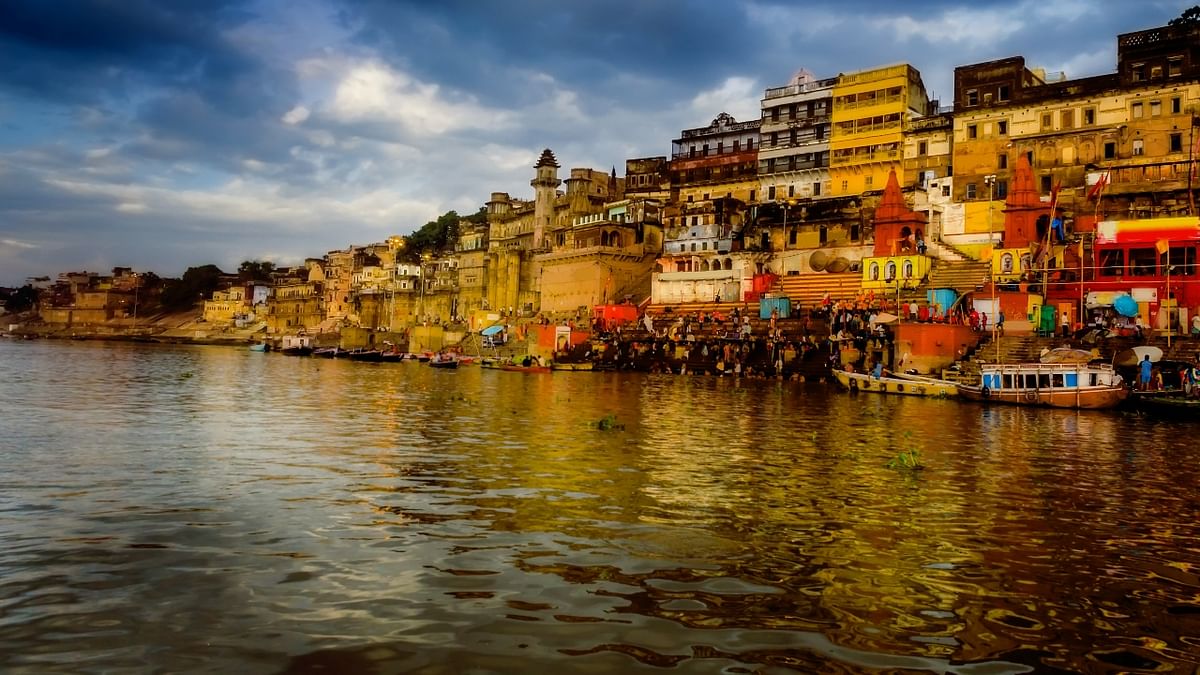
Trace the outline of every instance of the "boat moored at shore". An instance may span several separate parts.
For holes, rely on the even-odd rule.
[[[856,391],[913,396],[946,397],[958,396],[958,388],[956,383],[928,378],[905,378],[889,376],[876,377],[865,373],[854,373],[839,369],[834,371],[834,375],[841,386],[852,392]]]
[[[1033,406],[1086,409],[1114,408],[1127,397],[1129,392],[1120,375],[1109,364],[1047,363],[1017,363],[1013,364],[986,364],[982,366],[978,385],[959,385],[959,395],[970,400]]]

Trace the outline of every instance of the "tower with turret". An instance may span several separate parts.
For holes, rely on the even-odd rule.
[[[536,177],[530,182],[535,191],[533,234],[532,248],[540,249],[545,247],[544,237],[547,230],[551,227],[558,187],[561,183],[558,177],[557,172],[560,166],[551,150],[547,148],[543,152],[534,167],[536,171]]]

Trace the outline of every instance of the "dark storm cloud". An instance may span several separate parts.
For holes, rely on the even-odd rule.
[[[0,62],[6,63],[2,85],[27,94],[59,100],[84,101],[130,93],[129,88],[148,84],[183,83],[205,77],[219,80],[233,75],[246,66],[246,60],[225,45],[218,35],[218,29],[246,19],[236,8],[240,2],[209,0],[158,2],[151,0],[123,0],[114,3],[101,0],[70,0],[47,2],[36,0],[13,0],[5,3],[0,28]]]

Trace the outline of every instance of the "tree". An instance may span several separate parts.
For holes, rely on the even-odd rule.
[[[8,312],[17,313],[27,311],[31,309],[36,305],[38,298],[38,292],[30,285],[26,285],[12,292],[4,302],[4,307]]]
[[[1185,10],[1178,18],[1171,20],[1168,25],[1173,26],[1193,27],[1200,26],[1200,5],[1195,5]]]
[[[169,310],[181,310],[191,308],[199,301],[211,297],[212,293],[217,287],[223,272],[214,265],[208,265],[188,268],[181,279],[171,279],[165,280],[161,300],[163,307]]]
[[[458,237],[458,223],[460,218],[456,212],[451,210],[434,220],[427,223],[418,230],[405,237],[405,257],[414,262],[420,260],[423,254],[427,253],[435,255],[453,246]]]
[[[256,281],[267,281],[271,279],[271,274],[275,268],[274,263],[267,261],[243,261],[239,267],[238,272],[239,277],[243,282]]]

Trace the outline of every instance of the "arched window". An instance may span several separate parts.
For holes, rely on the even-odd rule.
[[[885,268],[885,280],[890,281],[896,279],[896,271],[897,269],[895,261],[888,261]]]
[[[906,260],[903,265],[902,269],[904,278],[907,279],[911,279],[913,276],[914,268],[913,264],[911,260]]]
[[[871,262],[869,268],[869,276],[870,280],[875,281],[879,281],[880,268],[878,262]]]
[[[703,262],[702,260],[700,267],[700,271],[710,271],[710,266],[708,261],[704,260]]]
[[[733,268],[733,264],[732,259],[728,258],[726,258],[724,262],[724,269],[727,270],[732,270]]]

